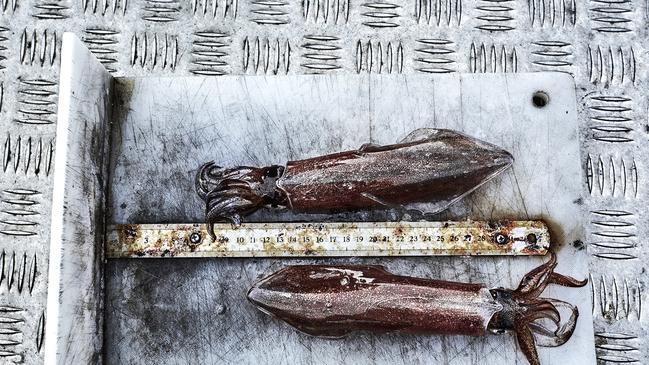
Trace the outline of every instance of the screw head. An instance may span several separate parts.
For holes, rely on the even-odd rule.
[[[505,234],[501,233],[496,233],[494,236],[494,242],[500,245],[503,245],[507,243],[509,239]]]
[[[192,233],[191,233],[189,238],[190,242],[190,243],[195,245],[200,243],[202,239],[202,237],[200,233],[194,232]]]

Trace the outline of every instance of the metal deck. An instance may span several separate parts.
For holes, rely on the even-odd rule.
[[[1,335],[0,356],[8,362],[38,363],[42,361],[48,264],[52,181],[61,37],[64,30],[76,33],[116,76],[253,74],[360,73],[412,73],[562,71],[574,75],[577,84],[582,146],[582,160],[588,229],[584,242],[590,255],[594,321],[599,361],[642,363],[649,360],[646,302],[648,248],[644,239],[649,228],[647,217],[647,115],[648,3],[634,0],[435,0],[350,2],[345,0],[263,1],[221,0],[74,0],[2,0],[0,4],[0,128],[2,141],[0,180],[0,278]]]

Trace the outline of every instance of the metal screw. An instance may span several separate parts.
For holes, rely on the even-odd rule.
[[[527,241],[532,244],[536,244],[537,242],[537,236],[535,234],[531,233],[527,235]]]
[[[495,233],[494,240],[495,242],[500,245],[506,244],[508,241],[508,237],[505,235],[501,233],[497,233],[496,235]]]
[[[202,237],[200,233],[194,232],[192,233],[191,233],[189,238],[190,242],[190,243],[195,245],[200,243],[202,239]]]

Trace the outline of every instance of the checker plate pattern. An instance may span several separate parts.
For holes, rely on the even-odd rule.
[[[580,110],[585,193],[590,225],[584,243],[591,255],[591,285],[598,360],[613,363],[646,363],[649,359],[648,325],[645,265],[649,255],[645,238],[648,229],[647,190],[649,115],[647,95],[647,63],[649,3],[641,0],[158,0],[0,0],[0,362],[41,363],[46,292],[50,209],[61,36],[64,31],[75,32],[110,71],[118,76],[259,74],[272,75],[326,73],[420,73],[558,71],[575,75]]]

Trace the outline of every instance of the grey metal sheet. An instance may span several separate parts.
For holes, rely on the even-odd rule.
[[[515,156],[514,166],[438,217],[427,219],[542,219],[548,222],[559,256],[560,272],[584,278],[587,274],[587,255],[579,241],[584,236],[581,193],[583,181],[579,164],[578,129],[573,79],[561,72],[511,75],[361,75],[195,78],[141,78],[116,80],[110,171],[109,223],[194,222],[202,220],[203,206],[193,189],[193,177],[201,162],[213,159],[224,166],[274,164],[357,147],[367,142],[382,144],[394,143],[416,128],[434,127],[455,129],[503,147]],[[387,335],[383,336],[362,335],[339,341],[309,337],[265,316],[248,303],[245,294],[254,280],[288,264],[315,261],[286,259],[186,261],[174,262],[155,260],[109,260],[106,278],[106,354],[108,363],[185,363],[189,358],[201,362],[263,363],[320,362],[407,364],[419,357],[433,363],[470,364],[524,361],[512,337],[479,339],[456,337]],[[525,273],[544,260],[538,259],[481,258],[354,259],[325,261],[385,264],[393,272],[514,287]],[[572,340],[560,348],[539,350],[544,364],[588,364],[595,361],[589,289],[553,289],[546,292],[578,305],[582,316]],[[424,219],[392,210],[332,215],[295,214],[266,208],[249,218],[255,221]],[[551,100],[543,109],[532,104],[532,96],[541,89]]]
[[[5,254],[0,299],[2,305],[20,309],[7,315],[19,321],[3,326],[19,332],[0,337],[12,344],[3,345],[3,361],[33,363],[42,361],[42,329],[45,322],[52,173],[61,36],[64,31],[72,31],[85,41],[115,75],[267,74],[344,73],[371,72],[380,72],[503,72],[555,70],[574,74],[577,83],[584,173],[592,175],[585,204],[589,212],[586,243],[591,254],[595,321],[601,361],[648,362],[647,314],[642,305],[647,300],[646,247],[647,222],[646,163],[648,12],[645,0],[532,0],[528,1],[398,0],[361,2],[342,0],[310,0],[291,2],[224,0],[153,1],[149,0],[61,0],[49,1],[1,0],[0,5],[0,183],[0,247]],[[16,197],[37,202],[27,208],[6,203]],[[34,278],[32,286],[16,286],[20,277]],[[621,344],[627,347],[623,352],[610,347]],[[28,216],[11,214],[18,210],[28,211]]]
[[[99,363],[102,359],[103,333],[103,297],[105,212],[109,158],[109,142],[111,115],[111,95],[113,79],[103,67],[86,48],[72,33],[65,33],[64,38],[57,130],[57,143],[59,147],[55,162],[52,208],[52,223],[48,278],[47,319],[45,327],[45,360],[47,364],[86,363]]]

